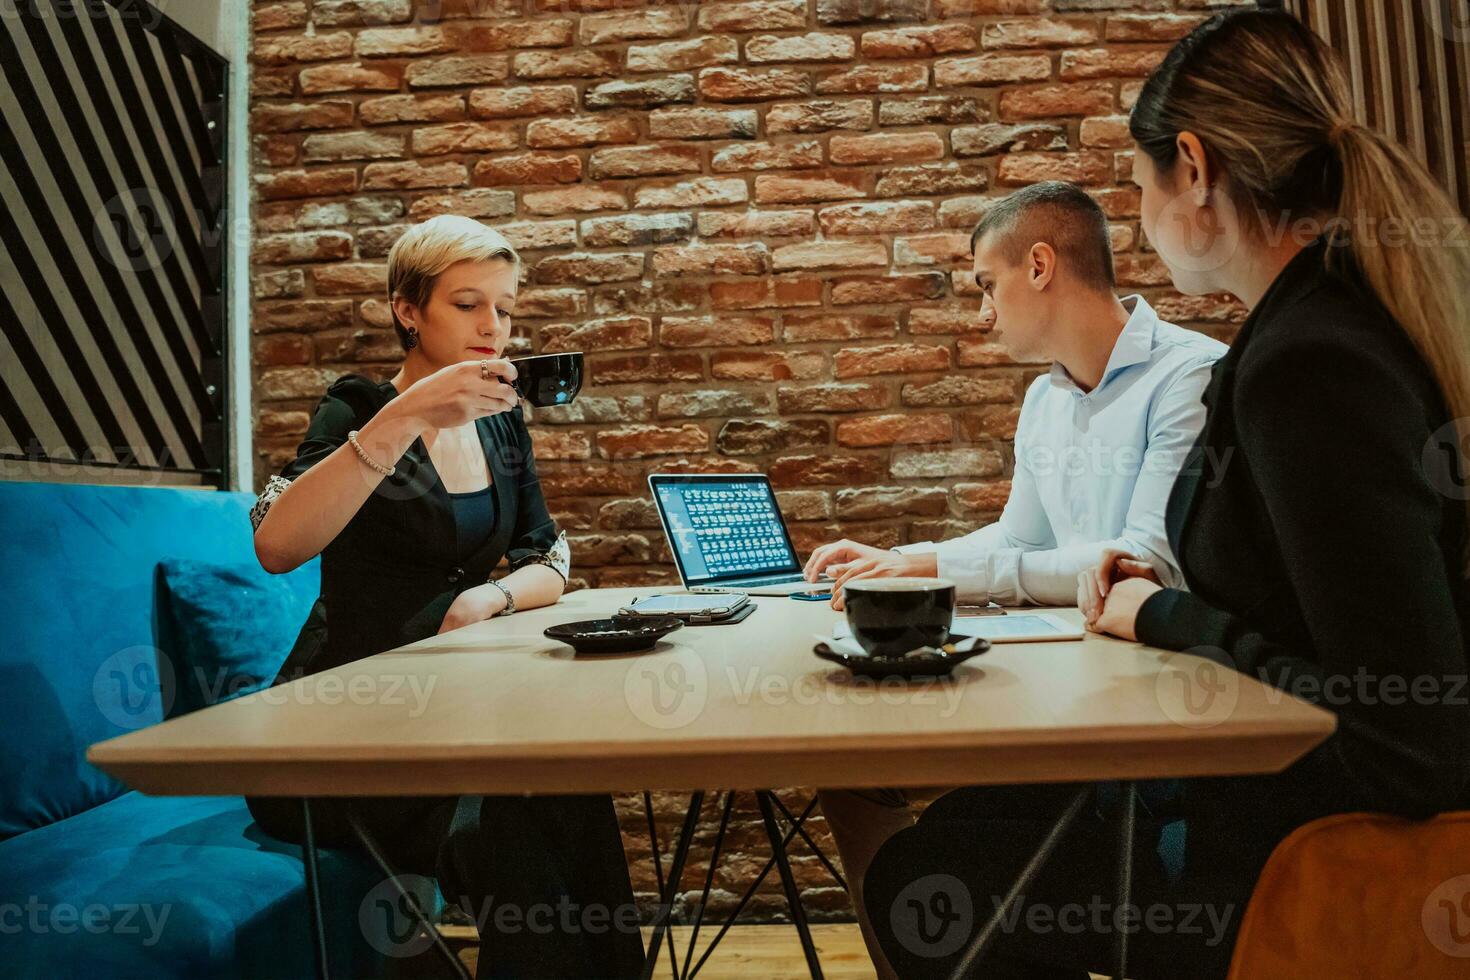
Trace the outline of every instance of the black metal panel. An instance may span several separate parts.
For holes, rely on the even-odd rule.
[[[227,452],[225,351],[227,175],[225,133],[228,63],[148,3],[135,0],[77,3],[67,0],[26,0],[0,21],[0,401],[0,456],[54,464],[190,473],[224,486]]]

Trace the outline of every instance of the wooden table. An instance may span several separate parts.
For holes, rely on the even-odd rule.
[[[550,624],[606,616],[634,597],[657,589],[592,589],[568,595],[554,606],[491,620],[100,743],[87,754],[92,763],[146,793],[309,796],[583,793],[641,790],[755,789],[794,785],[862,787],[1079,782],[1269,773],[1282,770],[1334,731],[1334,715],[1207,661],[1090,634],[1081,641],[1003,645],[961,666],[946,680],[912,683],[860,681],[812,655],[813,634],[829,634],[841,617],[825,604],[762,596],[753,615],[739,625],[684,627],[646,654],[583,658],[541,634]],[[796,896],[778,836],[773,840],[789,903]],[[1078,622],[1076,609],[1056,613]],[[689,843],[681,838],[676,865]],[[1130,870],[1120,864],[1121,888]]]

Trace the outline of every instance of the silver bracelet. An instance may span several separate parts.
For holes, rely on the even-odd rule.
[[[487,583],[502,592],[506,599],[506,606],[497,616],[513,614],[516,610],[516,604],[515,599],[511,592],[503,585],[499,582],[491,579]]]
[[[386,477],[392,477],[396,471],[396,466],[386,466],[371,458],[358,440],[359,430],[351,430],[348,435],[348,440],[361,461],[373,470]]]

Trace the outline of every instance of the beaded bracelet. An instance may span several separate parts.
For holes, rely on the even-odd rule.
[[[360,459],[373,470],[386,477],[392,477],[396,471],[396,466],[386,466],[371,458],[367,452],[358,441],[359,430],[351,430],[348,435],[349,442]]]

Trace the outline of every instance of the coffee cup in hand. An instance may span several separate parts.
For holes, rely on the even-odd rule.
[[[574,400],[582,384],[584,372],[584,359],[582,351],[531,356],[513,359],[510,363],[514,364],[518,373],[516,379],[511,383],[518,393],[533,407],[544,408],[569,404]]]

